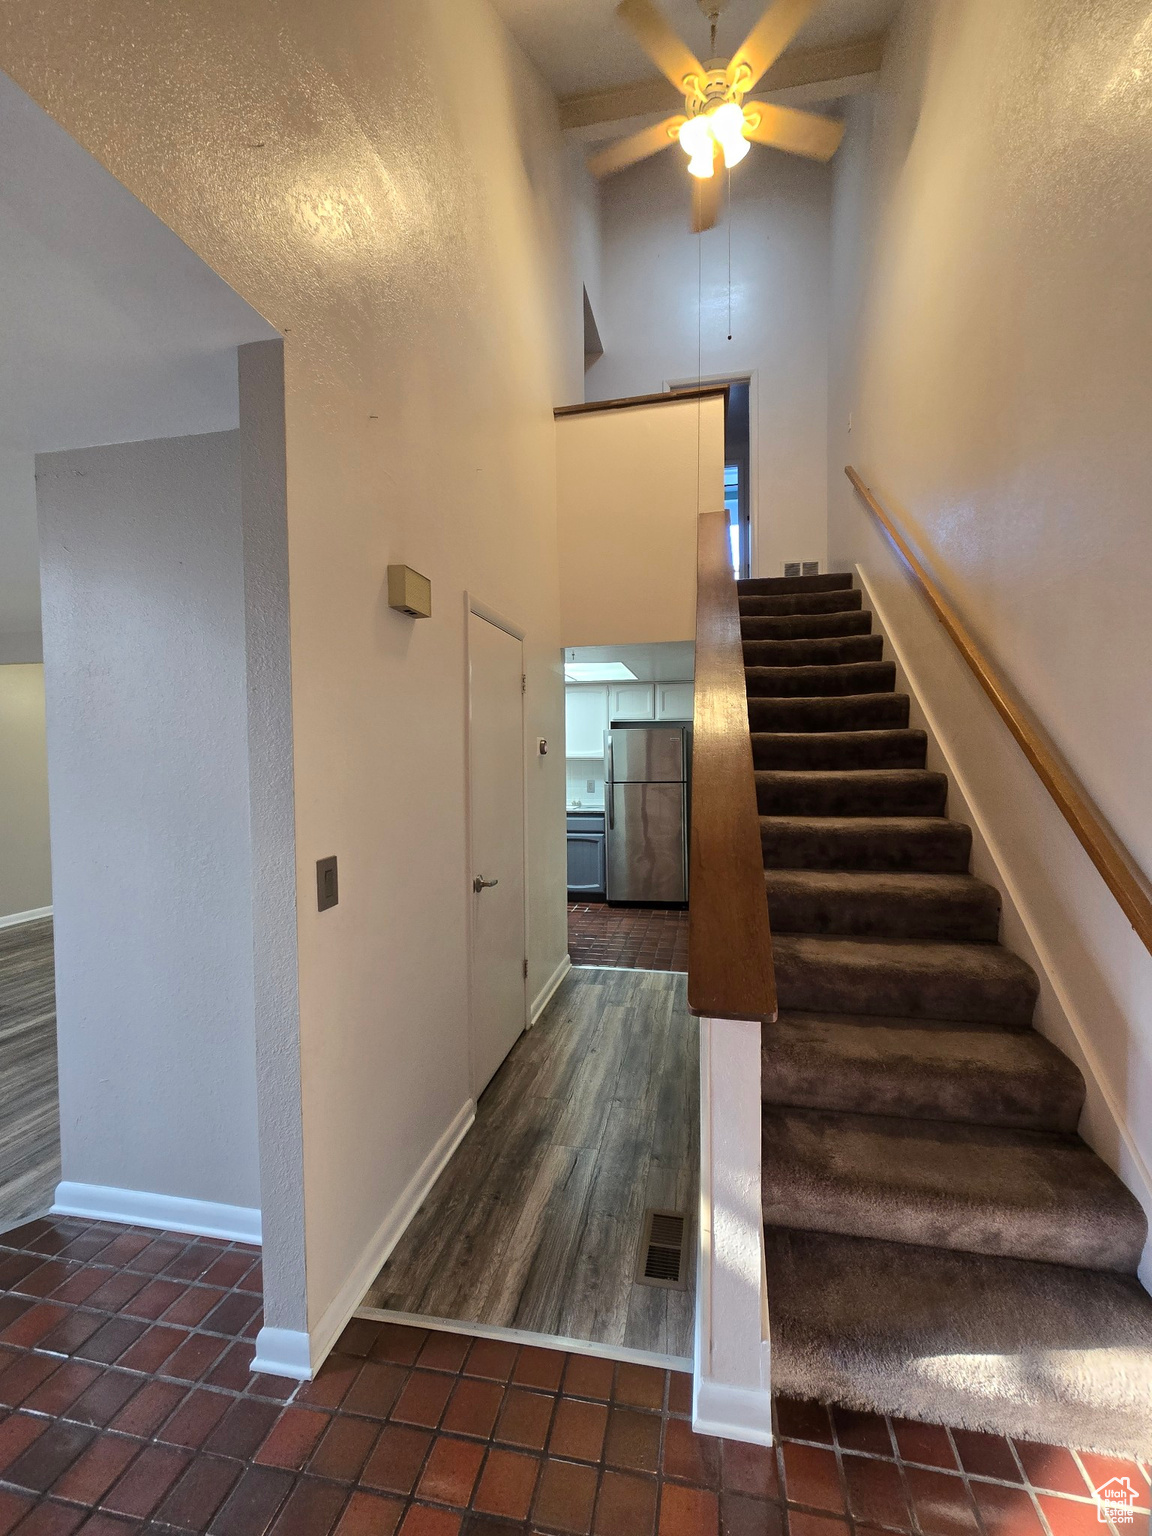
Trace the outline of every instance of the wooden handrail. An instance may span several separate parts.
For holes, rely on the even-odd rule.
[[[723,397],[727,414],[730,387],[727,383],[671,390],[650,394],[593,401],[554,408],[554,417],[558,418],[606,411],[707,399],[714,397]]]
[[[1026,756],[1146,948],[1152,953],[1152,886],[1039,722],[1016,696],[972,636],[942,592],[916,556],[882,505],[854,468],[846,466],[845,473],[886,536]]]
[[[688,959],[688,1002],[692,1013],[709,1018],[773,1021],[778,1011],[749,723],[737,589],[731,561],[727,511],[716,511],[699,516],[691,821]]]

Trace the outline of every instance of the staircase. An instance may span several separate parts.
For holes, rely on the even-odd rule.
[[[762,1032],[763,1192],[774,1388],[777,1392],[1060,1443],[1145,1454],[1152,1448],[1152,1300],[1134,1277],[1147,1234],[1144,1213],[1130,1192],[1076,1134],[1085,1088],[1076,1066],[1031,1027],[1039,986],[1031,967],[999,944],[1000,894],[969,873],[971,829],[946,817],[947,780],[925,768],[926,735],[908,727],[909,707],[850,574],[740,582],[739,606],[763,856],[780,1013]]]

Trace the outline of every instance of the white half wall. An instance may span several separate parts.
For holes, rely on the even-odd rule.
[[[0,923],[13,916],[50,907],[52,898],[44,701],[44,670],[42,665],[0,665]]]
[[[1148,301],[1152,223],[1147,181],[1147,6],[1132,0],[1091,8],[1073,0],[974,0],[962,6],[905,5],[887,45],[874,106],[857,98],[836,168],[833,257],[833,359],[830,415],[831,553],[866,573],[972,807],[1012,894],[1020,929],[1005,919],[1005,943],[1035,951],[1048,975],[1037,1024],[1082,1067],[1090,1083],[1083,1134],[1147,1202],[1152,1155],[1152,961],[998,716],[909,582],[841,472],[851,462],[887,506],[985,649],[1047,730],[1139,864],[1152,875],[1152,655],[1147,633],[1147,572],[1152,566],[1148,489],[1152,481],[1152,331]],[[1152,1282],[1152,1253],[1141,1271]]]
[[[699,399],[678,400],[559,416],[556,422],[556,465],[559,537],[561,634],[564,647],[600,646],[693,640],[695,631],[697,521],[701,512],[723,509],[724,398],[717,395]]]
[[[237,431],[40,455],[37,461],[54,891],[62,1164],[64,1182],[249,1209],[260,1207],[256,1125],[243,561]]]
[[[731,318],[729,322],[729,229],[726,219],[700,237],[689,232],[690,195],[683,153],[673,148],[601,183],[601,300],[595,311],[605,352],[586,374],[586,399],[602,400],[658,391],[669,383],[749,376],[753,575],[779,575],[783,560],[827,560],[827,419],[830,168],[756,145],[731,175]]]

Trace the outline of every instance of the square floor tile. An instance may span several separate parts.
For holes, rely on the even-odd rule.
[[[494,1447],[489,1451],[473,1500],[473,1509],[514,1520],[523,1520],[527,1518],[542,1463],[539,1459],[525,1454]]]

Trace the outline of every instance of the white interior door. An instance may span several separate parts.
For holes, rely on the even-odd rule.
[[[526,1026],[526,998],[524,966],[526,952],[525,907],[523,667],[522,640],[471,611],[468,616],[469,676],[472,950],[472,1021],[474,1092],[478,1097]]]

